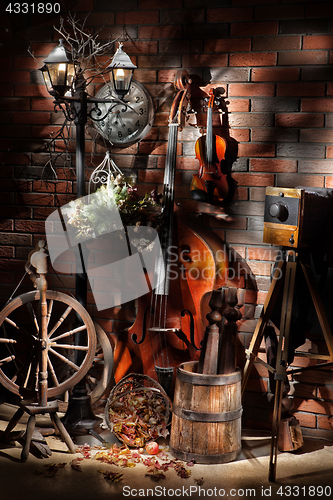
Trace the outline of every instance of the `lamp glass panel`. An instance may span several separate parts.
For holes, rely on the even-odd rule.
[[[133,71],[132,69],[118,68],[113,68],[113,69],[110,73],[110,81],[112,82],[113,86],[113,90],[118,91],[128,91],[131,81]]]

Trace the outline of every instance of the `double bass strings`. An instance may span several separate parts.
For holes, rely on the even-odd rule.
[[[149,317],[149,328],[151,345],[155,367],[157,361],[164,368],[170,367],[167,338],[167,311],[170,280],[170,251],[172,243],[173,223],[174,187],[175,179],[175,156],[174,152],[177,144],[178,123],[171,122],[169,125],[169,133],[164,180],[163,203],[163,225],[162,229],[161,242],[164,264],[164,280],[156,289],[151,298],[151,310],[152,314]],[[159,345],[153,346],[153,335],[155,339],[157,335]]]

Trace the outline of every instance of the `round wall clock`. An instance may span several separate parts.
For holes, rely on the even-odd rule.
[[[107,103],[97,103],[101,111],[101,116],[108,115],[102,121],[94,121],[94,126],[97,131],[112,144],[118,147],[127,147],[143,139],[148,133],[153,124],[154,114],[154,105],[152,97],[144,85],[132,79],[130,89],[124,97],[123,102]],[[105,84],[96,94],[96,98],[109,99],[115,96],[109,84]],[[108,110],[110,111],[107,115]]]

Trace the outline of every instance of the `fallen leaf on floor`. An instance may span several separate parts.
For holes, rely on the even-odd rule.
[[[72,469],[76,470],[77,471],[82,472],[81,466],[78,464],[78,460],[77,459],[73,459],[70,465],[71,465]]]

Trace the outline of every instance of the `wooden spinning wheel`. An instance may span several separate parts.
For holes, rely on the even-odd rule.
[[[46,395],[47,399],[59,397],[81,380],[89,370],[95,357],[96,345],[95,327],[87,311],[73,298],[63,293],[54,291],[46,291],[45,295],[47,315],[47,330],[45,340],[41,334],[41,321],[39,317],[40,291],[32,291],[14,298],[0,313],[0,383],[12,392],[25,398],[36,398],[38,391],[38,380],[40,373],[41,355],[45,354],[47,373],[45,379],[47,383]],[[81,319],[82,325],[77,326],[77,315]]]
[[[99,332],[97,343],[94,323],[85,308],[74,298],[64,293],[48,290],[46,278],[47,268],[47,255],[44,242],[39,242],[38,249],[30,254],[26,269],[38,290],[20,295],[9,302],[0,313],[0,383],[13,393],[22,397],[17,411],[9,423],[4,434],[5,439],[9,439],[10,434],[25,411],[30,415],[27,426],[26,436],[21,458],[24,462],[28,457],[35,426],[35,415],[49,413],[56,430],[60,432],[70,451],[75,454],[75,447],[67,431],[57,415],[58,407],[57,401],[47,401],[57,398],[76,385],[106,353],[105,361],[111,364],[112,349],[107,337]],[[98,377],[91,375],[95,387],[91,391],[97,398],[102,395],[104,386],[109,382],[109,367]]]

